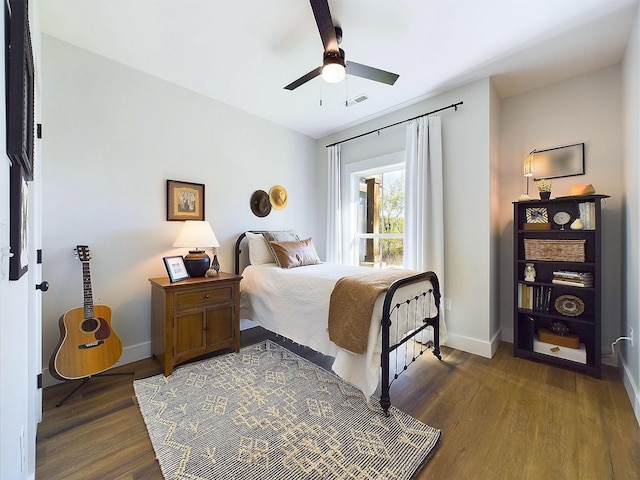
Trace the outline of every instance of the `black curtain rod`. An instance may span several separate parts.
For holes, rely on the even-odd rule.
[[[407,119],[385,126],[375,129],[365,133],[360,134],[332,144],[326,145],[326,149],[327,148],[353,140],[379,131],[388,128],[412,121],[419,118],[453,108],[457,111],[457,107],[463,104],[463,101],[460,102],[425,113],[418,116]]]

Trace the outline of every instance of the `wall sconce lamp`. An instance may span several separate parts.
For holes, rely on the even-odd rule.
[[[191,277],[204,277],[210,268],[211,263],[211,259],[205,252],[203,248],[208,247],[216,248],[220,246],[218,241],[208,221],[200,221],[186,220],[178,236],[173,244],[173,247],[181,248],[190,248],[189,254],[184,257],[184,263]],[[215,262],[217,263],[217,258],[214,253]]]
[[[533,174],[533,162],[534,156],[536,152],[536,148],[530,152],[530,153],[524,160],[523,172],[526,179],[526,194],[520,198],[524,199],[529,199],[529,181]]]

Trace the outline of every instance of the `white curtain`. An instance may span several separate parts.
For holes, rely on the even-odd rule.
[[[448,338],[444,317],[443,300],[444,296],[444,202],[441,126],[440,116],[430,116],[410,121],[407,126],[406,135],[405,198],[405,224],[404,267],[422,271],[429,270],[434,271],[438,277],[442,296],[440,312],[440,343],[444,344]]]
[[[327,220],[326,257],[326,261],[332,263],[341,263],[342,259],[342,244],[343,240],[342,236],[341,173],[340,144],[328,147],[328,187]]]

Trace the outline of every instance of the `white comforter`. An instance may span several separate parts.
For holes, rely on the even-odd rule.
[[[241,317],[255,321],[265,328],[299,343],[310,347],[326,355],[336,357],[332,366],[335,373],[361,390],[367,397],[374,393],[377,386],[380,367],[381,341],[381,320],[384,294],[378,298],[374,307],[369,335],[368,348],[364,355],[355,354],[340,348],[329,339],[327,323],[330,295],[338,278],[363,272],[363,267],[325,263],[289,269],[281,269],[274,264],[250,265],[242,272],[241,291]],[[398,290],[395,296],[402,301],[407,298],[407,289],[411,289],[410,295],[415,295],[431,287],[427,281],[427,288],[422,284],[408,286]]]

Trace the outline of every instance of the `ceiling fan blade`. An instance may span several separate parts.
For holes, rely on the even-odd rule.
[[[328,2],[328,0],[310,0],[311,5],[319,32],[321,37],[325,52],[330,51],[338,52],[338,44],[335,27],[331,17]]]
[[[284,89],[293,90],[321,74],[322,67],[317,67],[317,68],[306,74],[301,77],[288,85],[284,87]]]
[[[348,61],[346,63],[346,73],[352,75],[391,85],[393,85],[400,75],[354,62]]]

